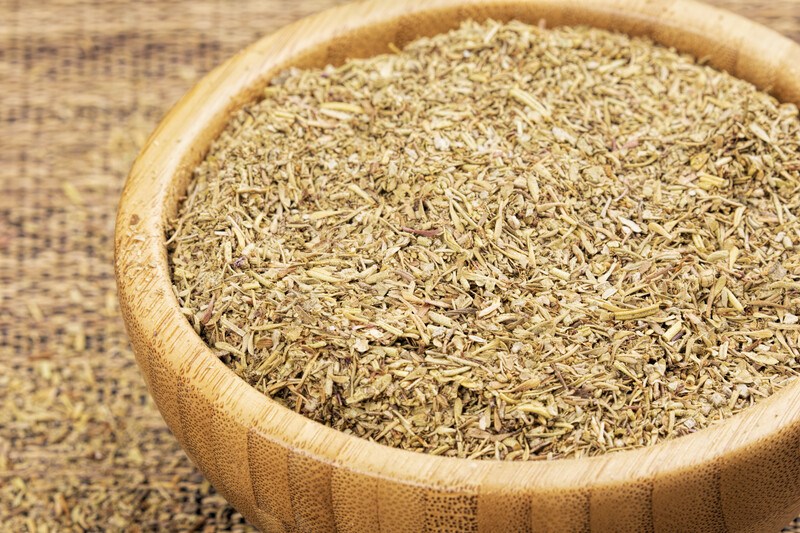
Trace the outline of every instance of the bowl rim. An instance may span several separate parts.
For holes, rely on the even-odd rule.
[[[344,5],[301,20],[264,37],[208,74],[174,106],[155,129],[132,167],[119,204],[115,233],[115,272],[123,317],[152,395],[151,361],[168,366],[167,370],[181,376],[211,404],[222,406],[243,425],[275,443],[326,463],[342,465],[350,470],[430,486],[445,486],[457,481],[467,486],[490,486],[506,491],[601,487],[704,467],[747,454],[749,450],[776,439],[788,428],[800,428],[800,381],[796,381],[769,398],[714,426],[648,447],[590,457],[511,462],[443,457],[393,448],[336,431],[272,401],[245,382],[219,360],[182,315],[172,288],[166,250],[165,224],[194,167],[228,119],[231,112],[252,99],[271,76],[289,64],[339,61],[344,57],[337,46],[344,44],[358,51],[349,40],[357,33],[373,34],[388,21],[403,20],[407,27],[443,13],[461,13],[459,20],[512,9],[528,10],[555,15],[547,19],[592,21],[591,25],[616,29],[631,34],[642,34],[683,51],[694,52],[714,46],[710,61],[763,88],[769,86],[781,99],[800,103],[800,46],[784,36],[739,16],[689,0],[654,1],[612,0],[602,3],[589,0],[395,0],[391,2],[373,0]],[[183,431],[168,419],[171,428],[181,442]],[[730,28],[723,35],[709,36],[715,27]],[[171,407],[157,400],[165,419]],[[342,22],[331,26],[331,18]]]

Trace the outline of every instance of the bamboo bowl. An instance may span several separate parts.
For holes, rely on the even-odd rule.
[[[782,100],[800,103],[800,46],[768,29],[731,14],[687,0],[430,0],[375,0],[337,8],[299,21],[252,45],[204,78],[161,122],[132,168],[122,196],[116,226],[116,272],[122,312],[141,369],[162,416],[187,453],[219,491],[252,523],[267,531],[536,531],[643,531],[730,532],[778,531],[800,513],[800,382],[712,428],[648,448],[591,458],[519,463],[443,458],[394,449],[336,432],[274,403],[240,379],[215,357],[180,312],[172,291],[165,244],[165,221],[173,215],[193,169],[236,108],[254,99],[270,77],[287,66],[318,66],[387,51],[389,42],[401,45],[418,36],[435,34],[457,26],[462,19],[517,19],[533,24],[544,18],[548,25],[585,24],[641,35],[709,60],[712,64],[771,91]]]

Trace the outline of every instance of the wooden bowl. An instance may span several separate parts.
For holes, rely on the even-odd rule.
[[[394,449],[337,432],[278,405],[249,386],[218,360],[181,314],[172,291],[165,244],[165,221],[172,216],[193,170],[235,109],[256,98],[270,76],[289,66],[319,66],[388,51],[388,42],[402,45],[415,38],[448,30],[467,18],[517,19],[534,24],[545,18],[547,25],[584,24],[650,37],[659,42],[710,60],[713,64],[772,92],[782,100],[800,103],[800,45],[743,18],[687,0],[375,0],[334,9],[301,20],[257,42],[205,77],[161,122],[134,165],[122,195],[116,226],[116,272],[122,311],[137,359],[159,410],[182,446],[217,489],[252,523],[268,531],[554,531],[680,531],[689,532],[778,531],[800,513],[800,382],[714,427],[652,447],[591,458],[519,463],[443,458]]]

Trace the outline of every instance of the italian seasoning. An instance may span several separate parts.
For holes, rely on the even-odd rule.
[[[584,27],[553,28],[471,21],[448,33],[411,42],[404,50],[321,69],[285,71],[264,90],[264,99],[237,112],[197,170],[168,238],[175,291],[185,315],[210,346],[238,375],[277,402],[343,432],[399,448],[446,456],[515,460],[581,456],[650,445],[709,426],[769,396],[797,375],[799,369],[800,245],[800,123],[796,106],[779,102],[749,84],[647,40]]]

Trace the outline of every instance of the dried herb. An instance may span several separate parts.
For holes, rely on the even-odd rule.
[[[396,447],[457,457],[527,459],[589,455],[652,444],[708,426],[770,395],[797,374],[800,295],[800,225],[796,216],[800,199],[800,123],[795,105],[781,104],[749,84],[646,40],[583,27],[553,29],[489,21],[413,42],[401,52],[316,70],[289,70],[272,81],[261,101],[240,111],[200,165],[169,239],[175,291],[188,319],[230,367],[259,390],[300,413],[345,432]]]

